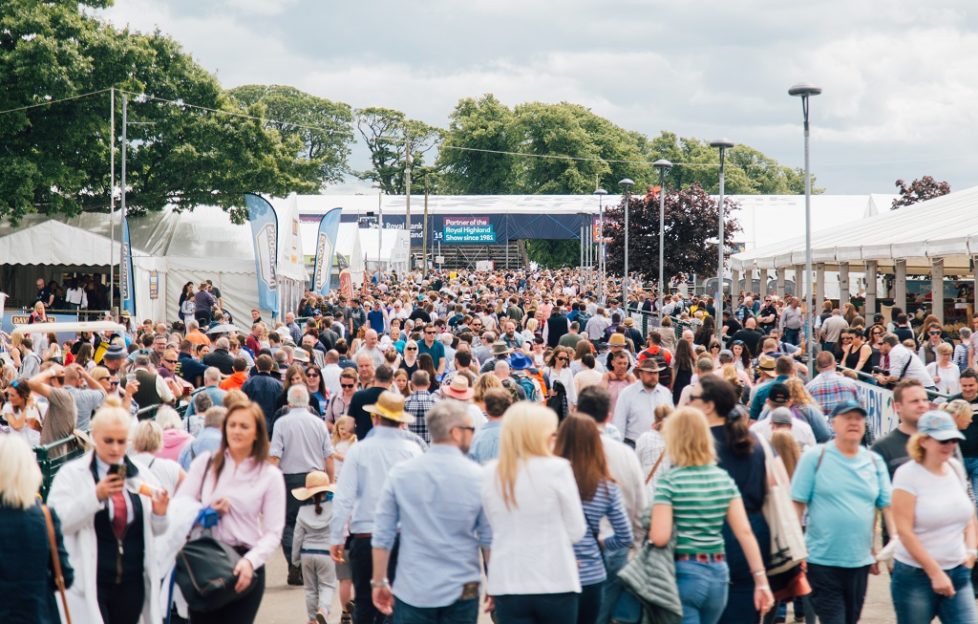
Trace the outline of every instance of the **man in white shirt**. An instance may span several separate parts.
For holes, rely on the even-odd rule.
[[[880,373],[875,376],[880,385],[886,385],[909,379],[914,379],[918,381],[928,390],[936,390],[935,382],[928,373],[924,364],[914,352],[901,344],[898,337],[894,334],[886,334],[880,347],[880,355],[889,357],[889,367],[886,373]]]
[[[659,374],[662,369],[654,358],[647,358],[634,367],[640,379],[620,392],[615,408],[613,423],[623,434],[625,443],[634,448],[635,442],[641,434],[650,429],[653,421],[655,407],[659,405],[672,405],[672,394],[667,387],[659,385]]]
[[[322,369],[323,380],[330,397],[340,396],[342,392],[340,377],[342,369],[339,365],[339,353],[335,350],[329,350],[324,357],[324,365]]]
[[[811,446],[815,446],[816,442],[812,428],[806,422],[794,417],[789,407],[780,406],[773,409],[768,413],[767,418],[758,421],[750,428],[754,433],[761,436],[770,441],[774,431],[786,431],[792,434],[803,451]],[[767,402],[771,406],[771,401]]]

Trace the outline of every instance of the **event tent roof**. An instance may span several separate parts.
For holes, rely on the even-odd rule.
[[[906,259],[909,273],[926,273],[930,271],[932,258],[943,258],[947,275],[971,273],[970,260],[978,251],[978,186],[906,207],[820,230],[813,226],[812,243],[813,263],[825,263],[827,269],[835,270],[841,262],[860,264],[870,260],[877,261],[881,269],[892,268],[896,259]],[[739,270],[790,267],[805,263],[805,236],[797,236],[780,242],[766,245],[732,256],[731,268]]]
[[[599,214],[598,196],[590,195],[551,195],[429,196],[429,213],[433,215],[489,215],[493,214],[530,215],[557,214]],[[804,229],[804,195],[734,195],[728,197],[740,207],[733,212],[742,229],[734,235],[734,241],[743,244],[748,249],[787,238]],[[300,215],[306,220],[322,214],[335,207],[342,207],[345,216],[377,213],[380,206],[385,214],[403,215],[405,211],[405,195],[319,195],[298,195],[297,200]],[[812,198],[814,228],[819,229],[847,222],[888,210],[894,195],[817,195]],[[424,195],[412,195],[412,215],[423,214]],[[621,195],[604,196],[603,205],[606,209],[619,203]]]
[[[9,221],[0,222],[0,258],[5,264],[36,265],[105,266],[110,264],[111,244],[108,227],[102,228],[103,222],[107,222],[107,214],[84,213],[66,220],[53,219],[44,215],[26,215],[16,227]],[[118,261],[118,250],[114,255]],[[119,234],[117,230],[116,242]]]

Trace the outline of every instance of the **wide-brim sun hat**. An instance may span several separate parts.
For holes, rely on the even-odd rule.
[[[468,378],[463,375],[456,374],[453,378],[450,384],[442,387],[441,391],[443,396],[459,400],[467,401],[473,397],[474,393],[474,389],[470,387]]]
[[[295,488],[291,490],[293,497],[301,501],[307,500],[319,492],[335,492],[335,485],[331,483],[329,476],[325,472],[319,471],[312,471],[306,475],[304,487]]]
[[[363,409],[369,413],[377,415],[385,419],[400,423],[411,424],[415,422],[415,417],[404,411],[404,398],[395,392],[385,391],[380,394],[376,403],[372,405],[363,406]]]
[[[532,360],[527,356],[519,352],[516,352],[511,355],[509,362],[510,368],[515,371],[518,371],[530,369],[533,365]]]
[[[664,367],[660,366],[656,359],[651,357],[641,360],[633,369],[637,371],[654,372],[660,372],[666,369]]]

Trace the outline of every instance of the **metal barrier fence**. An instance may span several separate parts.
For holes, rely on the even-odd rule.
[[[41,497],[46,500],[53,479],[58,470],[67,462],[85,453],[84,449],[76,436],[72,436],[41,446],[33,448],[42,474]]]

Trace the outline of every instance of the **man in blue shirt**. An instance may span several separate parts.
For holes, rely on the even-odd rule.
[[[860,445],[866,428],[866,411],[858,402],[848,401],[839,404],[833,412],[831,422],[836,438],[826,444],[810,448],[802,457],[793,476],[791,494],[800,517],[808,513],[806,544],[809,550],[807,575],[812,588],[811,603],[819,621],[829,624],[848,624],[859,620],[866,593],[869,573],[879,574],[875,558],[875,511],[881,509],[890,535],[896,535],[890,508],[891,498],[891,481],[884,462],[880,456]]]
[[[431,356],[437,375],[440,376],[445,372],[446,364],[446,358],[444,346],[441,342],[436,339],[437,333],[437,329],[433,324],[429,324],[424,329],[424,339],[418,343],[419,351],[419,356],[422,354],[427,354]]]
[[[396,609],[398,621],[419,623],[464,622],[473,624],[477,621],[481,572],[479,549],[488,560],[491,541],[491,529],[481,501],[482,469],[465,457],[473,438],[474,427],[471,416],[461,402],[443,401],[434,406],[426,418],[434,442],[426,454],[398,465],[389,475],[377,504],[372,541],[374,568],[371,584],[373,603],[381,613],[389,614]],[[385,574],[390,555],[399,529],[400,533],[399,552],[396,564],[396,579],[393,589]]]
[[[499,440],[503,415],[513,402],[513,394],[503,388],[494,388],[486,391],[483,399],[488,420],[482,426],[473,438],[469,452],[469,457],[480,464],[484,464],[491,460],[498,458],[499,450]]]

